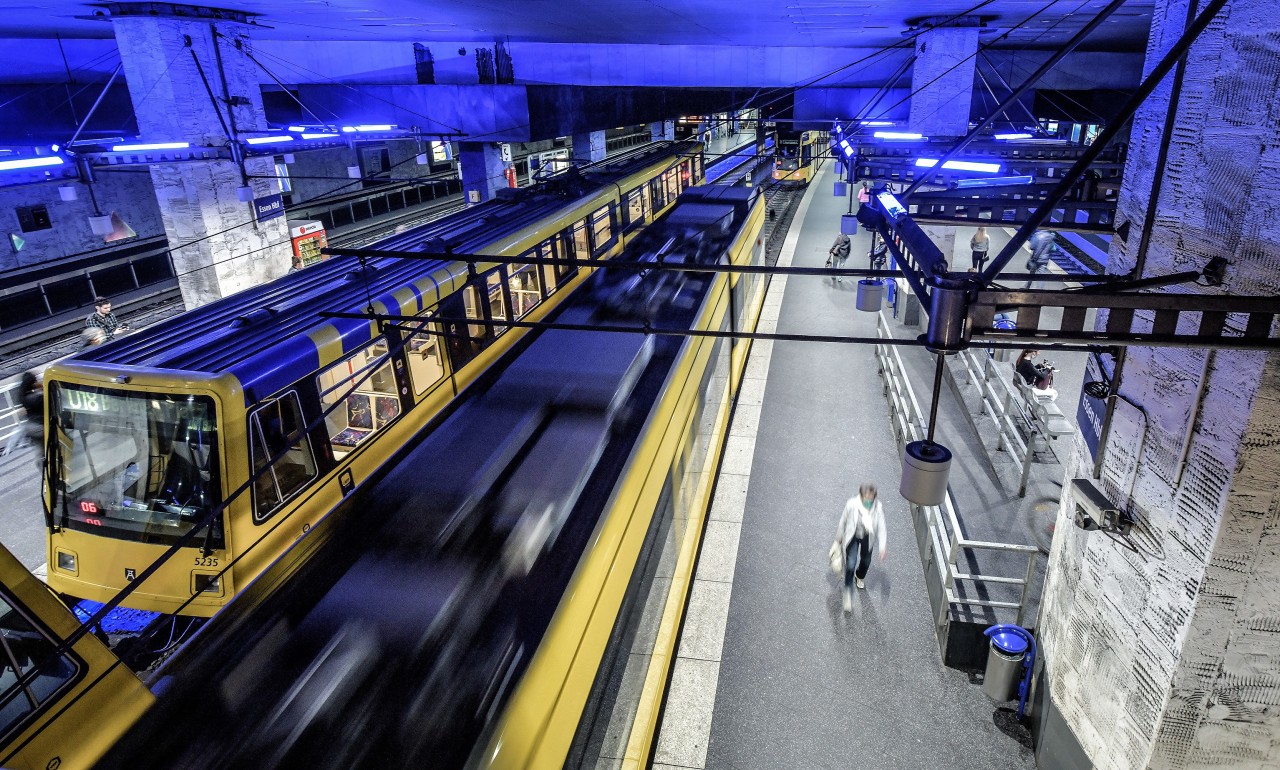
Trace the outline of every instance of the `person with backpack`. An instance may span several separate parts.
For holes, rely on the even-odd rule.
[[[844,233],[840,233],[829,251],[829,257],[826,263],[826,267],[834,267],[838,269],[843,269],[845,262],[849,256],[851,251],[851,241],[848,235]],[[842,278],[837,276],[834,281],[842,283]]]

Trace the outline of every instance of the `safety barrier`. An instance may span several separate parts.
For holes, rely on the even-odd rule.
[[[1017,226],[1027,222],[1049,191],[1047,186],[1034,187],[1019,187],[1010,191],[1019,194],[1019,198],[1005,197],[1005,191],[997,188],[989,188],[958,191],[924,191],[913,193],[910,199],[910,212],[916,223],[947,225]],[[1113,232],[1117,207],[1116,200],[1073,201],[1064,200],[1053,209],[1042,227],[1065,231],[1107,233]],[[969,197],[960,197],[957,192],[962,192]]]
[[[289,207],[288,218],[295,220],[320,220],[328,232],[393,212],[427,203],[450,196],[461,195],[462,189],[461,181],[456,178],[436,178],[410,182],[395,183],[334,197],[327,197],[313,204],[307,203]]]
[[[990,414],[998,431],[997,451],[1006,451],[1021,464],[1020,484],[1018,496],[1025,496],[1034,457],[1034,442],[1045,438],[1036,422],[1027,415],[1023,406],[1023,399],[1006,378],[997,372],[994,360],[984,351],[975,354],[972,349],[961,352],[957,357],[963,365],[969,380],[978,390],[981,396],[980,414]],[[1024,439],[1019,427],[1020,422],[1032,437],[1031,443]]]
[[[25,411],[19,400],[20,379],[16,377],[0,385],[0,450],[6,455],[17,448],[19,441],[18,437],[23,430],[25,418]]]
[[[935,627],[944,661],[948,660],[947,650],[952,624],[950,608],[954,606],[1016,611],[1014,622],[1023,625],[1030,586],[1035,575],[1039,549],[1034,546],[967,539],[961,528],[954,497],[949,487],[943,506],[921,506],[910,504],[921,558],[925,568],[926,581],[934,613]],[[923,439],[927,432],[927,411],[922,410],[905,372],[898,345],[876,345],[875,350],[879,371],[884,382],[883,391],[889,405],[891,424],[900,450],[909,442]],[[960,558],[971,564],[969,557],[980,551],[1026,554],[1027,564],[1023,577],[1011,577],[962,572],[957,565]],[[1001,601],[981,597],[987,595],[983,585],[1008,584],[1021,589],[1018,601]],[[877,338],[894,338],[884,313],[880,311],[877,322]],[[973,583],[975,596],[962,595],[955,590],[959,582]]]

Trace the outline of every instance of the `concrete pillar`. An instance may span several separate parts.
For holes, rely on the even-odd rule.
[[[572,134],[572,159],[575,164],[586,164],[602,161],[606,156],[606,147],[605,130],[582,133]]]
[[[910,130],[931,137],[959,137],[968,132],[978,38],[978,26],[965,20],[958,20],[955,25],[932,29],[916,38],[916,59],[913,66],[911,86],[914,93],[911,98],[909,124]]]
[[[508,186],[505,174],[506,164],[503,160],[500,146],[492,142],[459,142],[459,161],[464,189],[467,203],[477,203],[493,199],[496,190]]]
[[[124,17],[112,15],[116,39],[143,142],[187,142],[194,146],[224,147],[229,141],[196,64],[197,59],[230,129],[245,133],[266,131],[257,67],[237,48],[250,49],[245,25],[223,20],[213,23],[186,18]],[[186,307],[191,308],[285,274],[290,266],[290,247],[285,217],[257,223],[252,203],[239,200],[238,189],[246,183],[239,167],[230,160],[152,164],[151,175],[166,232],[173,247],[172,257]],[[274,167],[270,156],[246,160],[243,167],[249,176],[273,177]],[[250,179],[254,198],[280,192],[274,178]],[[227,113],[223,92],[223,75],[233,104]]]
[[[649,123],[649,127],[652,141],[674,141],[674,120],[665,120]]]
[[[1139,516],[1131,550],[1097,532],[1087,533],[1072,526],[1069,505],[1059,511],[1040,618],[1050,719],[1070,729],[1044,732],[1061,745],[1039,749],[1041,768],[1063,767],[1051,758],[1076,751],[1101,770],[1280,766],[1280,499],[1275,446],[1280,445],[1280,360],[1276,353],[1130,348],[1099,483],[1110,499]],[[1117,220],[1132,223],[1127,239],[1113,237],[1108,272],[1125,273],[1134,266],[1149,205],[1157,211],[1142,275],[1149,276],[1202,267],[1212,256],[1231,261],[1223,287],[1182,284],[1177,292],[1273,296],[1280,291],[1280,195],[1280,131],[1275,44],[1263,43],[1264,31],[1276,29],[1273,6],[1258,0],[1230,2],[1185,58],[1186,72],[1171,133],[1163,135],[1173,78],[1169,76],[1135,118]],[[1146,70],[1170,49],[1186,20],[1186,0],[1156,0]],[[1066,478],[1091,476],[1092,455],[1079,434]],[[1158,201],[1150,200],[1158,149],[1167,142],[1169,151]]]

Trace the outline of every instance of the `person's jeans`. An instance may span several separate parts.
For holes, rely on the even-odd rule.
[[[871,547],[869,537],[861,537],[855,536],[850,542],[846,551],[845,587],[851,590],[855,574],[858,579],[864,579],[868,571],[871,561],[870,551]]]

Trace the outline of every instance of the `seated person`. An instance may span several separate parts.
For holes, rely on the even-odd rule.
[[[1056,399],[1057,393],[1052,387],[1052,379],[1053,375],[1051,370],[1042,370],[1036,366],[1033,360],[1040,352],[1035,349],[1025,349],[1019,356],[1015,364],[1016,377],[1021,379],[1023,383],[1031,388],[1034,396]]]

